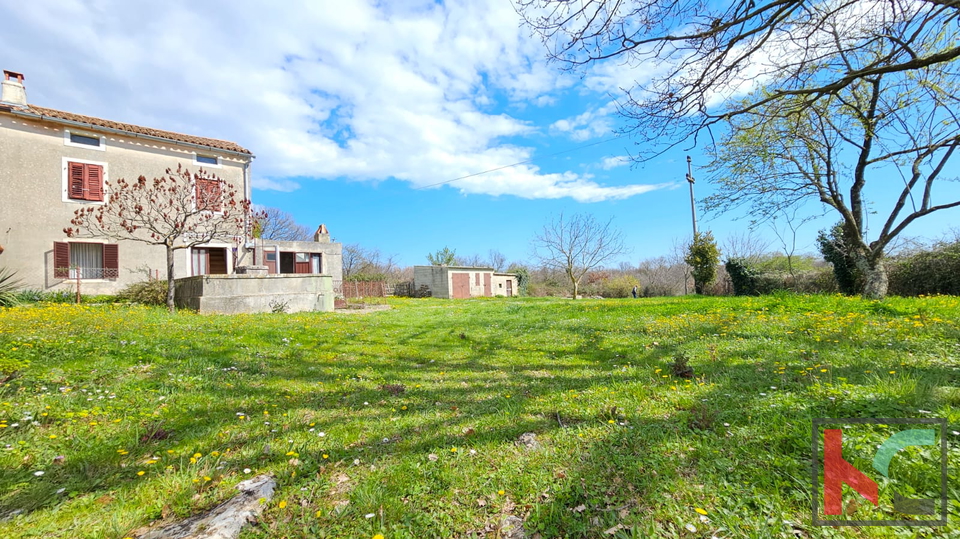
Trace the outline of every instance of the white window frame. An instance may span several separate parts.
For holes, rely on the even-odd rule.
[[[197,152],[193,152],[193,160],[194,164],[200,167],[207,168],[211,168],[218,169],[222,168],[222,159],[219,155],[203,154],[204,157],[212,157],[217,160],[217,164],[204,163],[198,161],[198,156]]]
[[[67,157],[62,157],[62,184],[61,186],[62,202],[66,203],[86,205],[102,205],[108,202],[110,194],[107,189],[107,182],[109,175],[108,166],[107,162],[96,161]],[[102,166],[103,171],[102,185],[104,201],[93,201],[77,199],[73,199],[69,197],[69,162],[94,165]]]
[[[94,133],[78,131],[73,131],[74,134],[93,138],[98,138],[100,141],[100,145],[95,147],[88,145],[75,143],[71,141],[71,130],[65,128],[64,133],[64,145],[67,146],[77,148],[81,148],[94,151],[106,151],[106,138],[105,136]]]

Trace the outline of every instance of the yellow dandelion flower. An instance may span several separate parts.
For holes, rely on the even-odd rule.
[[[138,471],[137,474],[139,476],[143,476],[145,473],[145,471]]]
[[[704,509],[697,507],[693,509],[698,513],[705,516],[705,515],[709,514]]]
[[[280,509],[284,509],[287,505],[287,503],[286,501],[283,501],[279,502],[279,507]]]

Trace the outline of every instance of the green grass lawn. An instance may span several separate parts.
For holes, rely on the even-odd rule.
[[[528,537],[798,537],[947,536],[957,532],[960,427],[960,298],[940,297],[866,302],[858,298],[780,296],[757,298],[689,298],[575,301],[554,299],[390,300],[393,310],[364,314],[315,313],[236,316],[173,315],[146,307],[43,305],[0,310],[0,366],[29,361],[0,391],[0,537],[125,537],[150,522],[195,514],[231,496],[237,483],[262,472],[276,474],[279,487],[258,525],[247,528],[241,537],[493,537],[505,515],[522,517]],[[818,417],[944,417],[950,422],[950,528],[822,528],[811,526],[811,419]],[[844,447],[844,458],[869,471],[870,443],[884,439],[878,426],[875,439]],[[895,460],[894,476],[914,478],[919,494],[934,488],[910,460]],[[848,518],[890,518],[891,499],[882,497],[880,511],[864,500]],[[680,356],[689,362],[691,378],[676,376],[671,365]],[[541,447],[531,450],[516,442],[524,432],[534,432]],[[913,450],[914,456],[938,459],[938,450]]]

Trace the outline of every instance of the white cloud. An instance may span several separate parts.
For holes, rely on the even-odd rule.
[[[600,108],[592,108],[576,116],[556,121],[550,127],[555,132],[567,134],[575,141],[581,142],[594,138],[613,135],[614,129],[614,123],[612,115],[617,111],[616,102],[610,102]]]
[[[621,155],[617,156],[612,156],[605,157],[601,160],[600,167],[604,170],[609,170],[630,164],[630,157],[627,155]]]
[[[194,3],[182,0],[150,4],[112,0],[63,0],[47,2],[4,3],[4,67],[25,73],[30,102],[131,123],[236,141],[258,154],[253,169],[257,189],[293,190],[301,178],[368,180],[396,178],[418,187],[532,158],[531,149],[503,144],[505,138],[532,134],[540,128],[493,107],[496,93],[518,104],[549,105],[576,81],[542,62],[543,46],[518,27],[516,14],[509,2],[456,0],[440,4],[431,1],[377,2],[372,0],[279,2],[268,7],[251,0]],[[629,197],[657,187],[644,185],[604,187],[577,173],[544,174],[529,164],[457,183],[455,187],[466,193],[593,201]],[[612,132],[612,103],[554,124],[554,130],[582,141]]]

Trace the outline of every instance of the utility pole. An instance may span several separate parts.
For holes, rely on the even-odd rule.
[[[694,238],[695,240],[698,233],[697,226],[697,220],[695,207],[694,188],[695,179],[692,174],[692,161],[689,155],[686,158],[688,166],[688,172],[685,179],[689,182],[690,192],[690,197]]]

